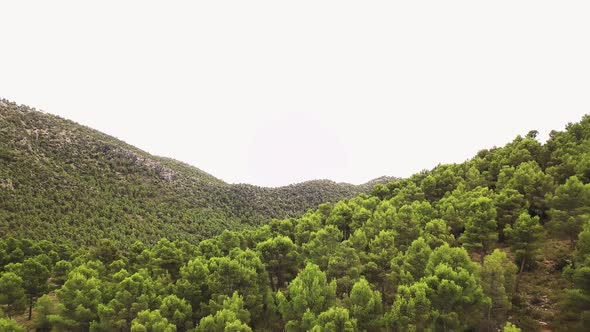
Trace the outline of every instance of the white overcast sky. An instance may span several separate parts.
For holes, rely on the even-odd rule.
[[[465,161],[481,149],[504,144],[531,129],[538,129],[543,137],[590,112],[590,1],[270,1],[117,1],[2,1],[0,8],[0,96],[68,118],[117,137],[148,152],[188,162],[226,181],[275,186],[319,178],[358,183],[383,175],[406,176],[441,163]]]

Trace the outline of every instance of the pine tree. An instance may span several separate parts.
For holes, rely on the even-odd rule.
[[[465,224],[465,231],[460,238],[465,248],[469,250],[479,253],[482,264],[485,256],[490,250],[498,238],[496,219],[496,211],[490,198],[484,197],[480,197],[473,202],[470,206],[471,212]]]
[[[12,272],[5,272],[0,275],[0,305],[5,306],[4,310],[9,319],[16,315],[23,313],[25,311],[27,300],[25,292],[23,288],[23,281],[21,277]]]
[[[316,316],[330,307],[335,303],[336,295],[336,281],[328,282],[325,274],[320,270],[318,266],[312,263],[308,263],[304,269],[302,270],[288,287],[288,297],[281,292],[277,292],[277,297],[278,307],[281,314],[288,327],[298,331],[303,330],[304,326],[300,324],[305,313],[309,310],[310,314]]]
[[[321,313],[318,317],[316,321],[316,325],[311,329],[311,332],[353,332],[357,331],[356,326],[356,320],[350,317],[348,310],[344,308],[338,307],[331,307],[326,311]]]
[[[559,233],[569,238],[572,249],[575,247],[575,241],[579,232],[580,232],[584,223],[590,219],[590,184],[584,185],[576,176],[572,176],[562,185],[557,187],[554,194],[550,196],[549,201],[550,209],[549,214],[551,218],[550,226]]]
[[[500,323],[504,322],[508,311],[512,306],[512,297],[514,292],[516,273],[517,268],[502,251],[496,249],[494,252],[486,257],[482,269],[481,276],[484,292],[491,300],[487,315],[488,328],[496,329]]]
[[[146,332],[150,331],[167,332],[176,332],[176,328],[173,324],[169,323],[167,319],[161,315],[160,310],[149,311],[151,310],[145,310],[138,313],[137,317],[132,321],[131,328],[131,332]]]
[[[382,313],[382,303],[381,294],[377,291],[372,289],[369,283],[363,278],[362,278],[354,284],[350,293],[348,306],[351,317],[357,320],[357,326],[360,331],[376,331],[381,329],[382,323],[380,317]]]
[[[517,261],[519,265],[519,274],[523,272],[527,262],[531,262],[533,261],[541,243],[540,241],[544,232],[543,227],[539,224],[539,216],[531,217],[526,211],[519,216],[513,227],[508,226],[505,230],[505,233],[512,250],[516,256]]]
[[[298,251],[296,246],[289,237],[283,236],[278,236],[259,243],[256,248],[261,255],[261,258],[265,265],[269,276],[269,284],[273,291],[275,291],[284,286],[286,282],[290,282],[296,275],[298,266]]]

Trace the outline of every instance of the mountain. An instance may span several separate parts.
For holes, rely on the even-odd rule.
[[[519,331],[588,331],[590,316],[590,115],[566,126],[565,131],[552,131],[545,143],[539,142],[535,129],[501,147],[486,148],[464,163],[442,164],[401,180],[377,179],[369,192],[318,206],[297,216],[271,220],[258,227],[251,227],[278,213],[298,215],[297,208],[316,198],[367,190],[372,184],[361,187],[317,181],[273,189],[244,185],[229,185],[200,170],[175,161],[151,156],[99,132],[3,101],[1,116],[1,219],[5,236],[0,237],[0,330],[81,331]],[[220,233],[198,242],[184,241],[216,233]]]
[[[324,180],[311,181],[277,188],[267,188],[244,184],[229,184],[197,168],[175,160],[151,155],[115,138],[74,122],[5,100],[0,100],[0,235],[72,240],[78,243],[94,243],[98,237],[107,237],[125,243],[141,240],[150,243],[163,237],[193,241],[209,237],[227,229],[237,230],[259,225],[273,218],[295,217],[324,202],[333,202],[369,191],[373,184],[395,180],[388,177],[379,178],[363,185],[355,185]]]

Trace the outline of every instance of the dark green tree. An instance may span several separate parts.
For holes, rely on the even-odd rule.
[[[472,211],[465,224],[465,231],[460,238],[465,248],[478,253],[482,262],[498,238],[496,218],[496,211],[493,205],[493,201],[489,198],[485,197],[481,197],[470,204],[470,208]]]
[[[144,310],[139,312],[137,316],[132,322],[131,328],[131,332],[146,332],[150,331],[159,332],[176,332],[177,330],[174,324],[168,322],[166,318],[162,316],[159,310],[149,311],[151,310]]]
[[[177,280],[179,276],[180,267],[184,264],[184,253],[173,243],[166,239],[161,239],[154,247],[151,252],[153,257],[152,260],[153,268],[156,274],[167,273],[173,281]]]
[[[58,284],[63,285],[67,279],[68,274],[72,270],[72,266],[71,262],[63,260],[61,260],[57,262],[53,268],[53,278]]]
[[[329,308],[335,303],[336,297],[336,281],[328,282],[325,274],[320,270],[318,266],[312,263],[308,263],[305,268],[301,271],[289,286],[286,297],[281,291],[277,292],[277,298],[278,308],[286,325],[286,329],[290,331],[305,331],[304,314],[309,310],[310,314],[316,316]]]
[[[137,316],[139,312],[148,310],[156,305],[157,299],[154,281],[144,269],[140,271],[122,279],[119,283],[114,286],[114,298],[105,305],[101,304],[97,307],[102,327],[107,330],[128,330],[131,328],[133,319]]]
[[[343,240],[348,239],[351,234],[351,225],[352,221],[353,211],[349,205],[344,201],[339,201],[333,208],[329,216],[326,221],[326,225],[333,225],[337,227],[341,231],[343,235]]]
[[[328,225],[312,234],[310,241],[303,245],[303,250],[309,260],[324,270],[327,269],[328,262],[331,255],[333,255],[342,239],[342,232],[336,227],[332,225]]]
[[[31,320],[32,316],[32,308],[37,298],[46,292],[48,285],[48,280],[50,276],[49,270],[42,264],[33,258],[28,258],[23,262],[22,269],[22,273],[21,277],[23,281],[23,286],[28,300],[29,312],[28,319]]]
[[[88,276],[76,271],[72,271],[64,285],[57,291],[57,296],[59,300],[59,308],[60,316],[53,319],[56,324],[66,330],[77,331],[87,331],[91,322],[98,319],[98,308],[102,301],[102,282],[97,278],[93,276]]]
[[[209,267],[210,274],[208,280],[208,286],[211,293],[211,297],[214,299],[221,295],[230,296],[237,291],[244,299],[246,309],[252,314],[253,322],[256,323],[264,319],[263,315],[265,304],[265,295],[269,290],[267,273],[260,259],[255,252],[249,250],[243,251],[239,249],[232,252],[232,257],[212,258],[209,263]]]
[[[519,266],[519,274],[523,272],[527,262],[534,262],[537,253],[539,249],[544,232],[543,227],[540,225],[538,216],[532,217],[527,212],[523,212],[515,222],[513,227],[508,226],[505,231],[512,250],[516,256],[517,262]]]
[[[278,236],[259,243],[256,247],[261,256],[261,258],[266,267],[269,276],[270,286],[274,292],[281,287],[284,287],[285,283],[291,281],[296,275],[298,268],[298,248],[289,237],[283,236]]]
[[[244,307],[244,299],[236,292],[230,297],[226,297],[223,301],[221,308],[215,313],[201,319],[197,328],[196,331],[201,332],[224,332],[228,331],[239,332],[251,332],[252,330],[247,324],[247,322],[250,318],[250,314]]]
[[[497,329],[505,321],[507,313],[512,307],[512,297],[515,290],[515,281],[517,268],[502,251],[496,249],[494,252],[486,257],[481,272],[482,285],[484,292],[491,300],[487,315],[487,329]]]
[[[426,276],[422,279],[430,290],[427,292],[433,311],[437,316],[434,322],[437,329],[446,330],[459,330],[476,327],[489,306],[491,301],[484,293],[477,276],[477,265],[471,261],[467,252],[462,248],[451,248],[447,245],[443,245],[432,252],[426,267]]]
[[[382,301],[381,294],[377,291],[372,289],[369,283],[363,278],[362,278],[354,284],[350,293],[347,307],[348,307],[351,317],[356,319],[358,330],[363,331],[377,331],[382,329],[382,322],[381,318],[382,312]]]
[[[433,249],[442,245],[445,244],[453,245],[455,243],[455,239],[452,233],[451,234],[451,229],[444,220],[440,219],[434,219],[426,223],[426,224],[421,231],[421,236],[432,249]]]
[[[184,266],[180,269],[180,278],[176,283],[178,295],[182,298],[188,301],[192,308],[193,312],[192,322],[195,326],[200,316],[201,305],[208,302],[209,296],[209,292],[207,280],[209,275],[209,271],[206,263],[199,257],[191,260]]]
[[[187,301],[183,299],[179,299],[176,295],[172,294],[173,295],[169,295],[162,299],[159,311],[163,317],[176,327],[176,331],[183,332],[191,329],[193,325],[192,320],[192,307]]]
[[[430,247],[422,237],[412,242],[412,243],[408,249],[404,254],[400,264],[401,272],[405,275],[401,279],[406,283],[412,283],[420,280],[425,274],[425,269],[432,251]]]
[[[420,221],[412,205],[403,205],[397,212],[396,217],[393,222],[392,227],[395,235],[397,248],[403,251],[420,235],[420,227],[421,229]]]
[[[0,275],[0,303],[9,319],[16,315],[21,314],[25,311],[27,303],[27,299],[23,285],[23,281],[21,277],[12,272],[5,272]]]
[[[348,310],[344,308],[334,306],[330,308],[326,311],[321,313],[318,317],[316,321],[316,325],[311,329],[311,332],[353,332],[357,331],[356,324],[356,319],[350,317]]]
[[[390,281],[392,271],[391,266],[392,259],[396,257],[399,252],[395,245],[394,235],[393,231],[381,231],[369,244],[368,261],[364,268],[364,274],[368,280],[376,286],[380,291],[383,297],[386,298],[393,290],[389,288],[396,287]]]
[[[499,241],[504,243],[504,230],[506,226],[512,226],[521,214],[528,211],[528,203],[522,194],[515,189],[505,188],[497,193],[494,198],[494,204],[497,214],[497,220],[499,235]]]
[[[438,311],[432,307],[432,303],[428,296],[433,292],[426,283],[421,281],[413,284],[410,286],[400,285],[390,313],[385,316],[386,325],[389,330],[398,331],[425,331],[434,330],[434,324],[438,316]]]
[[[109,265],[114,261],[119,259],[122,257],[120,252],[119,247],[113,240],[109,239],[100,239],[95,247],[92,248],[91,253],[91,258],[99,260],[105,265]]]
[[[536,161],[529,161],[519,164],[517,168],[511,170],[508,168],[502,171],[504,174],[500,173],[497,185],[499,189],[510,188],[518,191],[523,194],[527,201],[529,206],[529,213],[534,216],[539,216],[543,221],[546,217],[547,207],[546,194],[552,192],[554,185],[551,175],[546,175]]]
[[[35,308],[36,314],[35,323],[35,327],[37,331],[44,332],[49,332],[52,328],[52,324],[50,320],[50,316],[57,314],[57,308],[55,304],[52,300],[48,295],[42,295],[37,301]]]
[[[335,279],[337,283],[337,294],[340,295],[350,292],[354,282],[359,278],[361,271],[361,261],[355,249],[351,247],[350,241],[345,241],[340,244],[334,254],[329,258],[328,267],[326,272],[327,276],[330,280]]]
[[[577,177],[573,176],[568,179],[565,184],[558,186],[554,194],[549,196],[549,203],[550,209],[549,214],[551,218],[550,226],[560,234],[565,235],[570,241],[572,249],[575,247],[575,241],[579,232],[581,231],[582,225],[590,219],[590,184],[584,185]]]

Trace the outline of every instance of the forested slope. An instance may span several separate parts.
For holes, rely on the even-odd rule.
[[[348,331],[587,331],[590,324],[590,115],[568,126],[564,132],[553,131],[545,145],[538,142],[534,130],[503,147],[483,150],[465,163],[442,165],[403,180],[373,186],[372,192],[334,203],[325,203],[297,218],[276,219],[258,228],[225,232],[197,244],[185,241],[163,239],[152,245],[136,242],[126,249],[111,239],[102,239],[97,246],[74,248],[64,243],[11,238],[1,240],[0,302],[5,314],[17,320],[0,319],[6,331],[19,331],[19,325],[50,331]]]
[[[131,243],[137,239],[151,244],[163,237],[193,241],[218,234],[225,229],[237,230],[262,224],[273,218],[295,217],[323,202],[333,202],[371,190],[369,184],[358,186],[322,180],[275,188],[266,188],[243,184],[239,185],[228,184],[196,168],[174,160],[153,156],[109,136],[67,120],[0,99],[0,234],[39,239],[61,239],[83,244],[93,244],[97,238],[107,237],[122,243]]]

